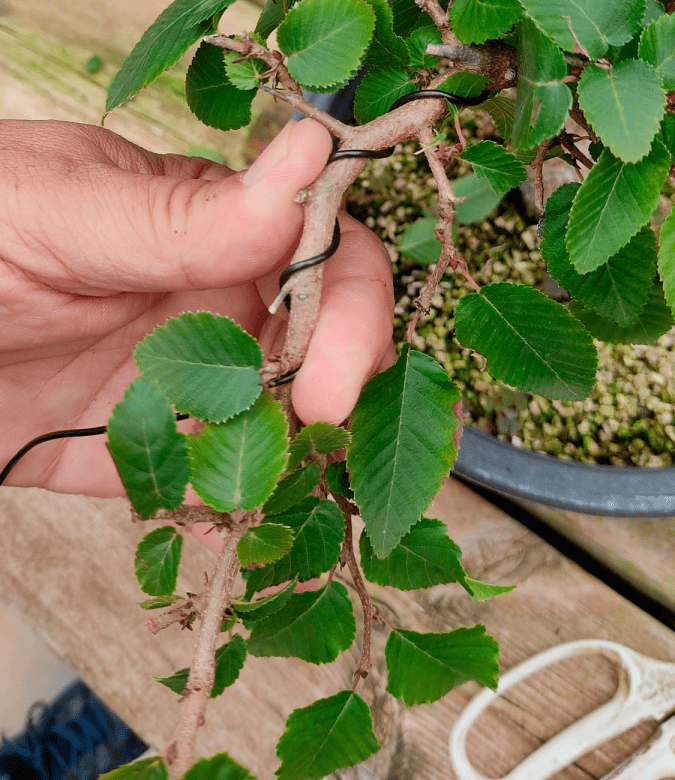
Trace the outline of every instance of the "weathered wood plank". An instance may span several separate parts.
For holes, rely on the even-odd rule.
[[[152,680],[187,664],[194,635],[176,628],[152,637],[143,624],[148,616],[135,606],[142,596],[133,576],[133,550],[148,526],[129,523],[124,502],[55,495],[37,490],[3,488],[0,492],[2,594],[19,606],[46,636],[50,645],[152,745],[161,749],[169,741],[179,713],[175,695]],[[429,514],[443,519],[465,553],[464,561],[471,573],[493,582],[518,584],[516,591],[484,604],[472,602],[458,586],[441,586],[407,595],[372,587],[375,596],[397,623],[419,630],[438,631],[482,622],[501,644],[501,664],[505,669],[554,644],[580,638],[603,638],[622,642],[658,659],[675,660],[675,635],[565,559],[539,539],[456,481],[450,479]],[[225,748],[263,780],[271,779],[275,767],[274,744],[290,711],[350,685],[359,652],[358,642],[335,663],[318,667],[293,659],[248,659],[239,681],[212,705],[198,746],[205,755]],[[550,734],[612,695],[616,678],[606,660],[589,657],[563,675],[558,668],[538,675],[528,686],[520,686],[477,723],[468,747],[477,767],[491,776],[500,776]],[[434,705],[406,709],[387,694],[382,652],[388,631],[377,630],[374,637],[375,668],[361,689],[374,706],[375,721],[385,749],[371,761],[369,775],[364,769],[336,772],[339,778],[453,778],[447,755],[447,738],[454,719],[478,686],[465,685]],[[651,733],[644,726],[631,738],[619,740],[560,774],[558,780],[577,780],[599,777]],[[188,537],[178,591],[200,591],[204,572],[213,566],[213,557]]]

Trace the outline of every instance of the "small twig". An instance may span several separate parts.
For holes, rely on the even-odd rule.
[[[593,167],[594,164],[592,160],[587,157],[575,144],[567,133],[562,133],[560,136],[560,144],[569,152],[573,159],[580,163],[589,170]]]
[[[544,207],[543,165],[546,154],[554,139],[551,138],[544,141],[540,146],[535,159],[531,164],[535,178],[535,204],[538,209],[543,211]]]
[[[450,29],[448,15],[437,0],[415,0],[416,4],[425,12],[429,15],[440,32],[444,43],[452,43],[458,40]]]
[[[143,519],[132,507],[131,514],[133,522],[152,520],[163,520],[170,521],[178,525],[189,527],[197,523],[207,522],[217,525],[229,525],[231,522],[230,514],[218,512],[210,507],[204,506],[189,506],[185,505],[175,510],[171,510],[160,508],[149,518]]]
[[[381,608],[374,604],[375,617],[383,622],[390,628],[395,631],[397,627]]]
[[[170,767],[170,777],[174,780],[181,778],[193,763],[198,727],[204,723],[204,712],[214,683],[216,642],[224,612],[230,601],[232,589],[239,569],[239,564],[236,553],[237,544],[248,528],[250,517],[239,509],[231,514],[236,522],[224,537],[224,547],[219,557],[204,598],[205,603],[187,685],[184,692],[181,707],[181,717],[171,749],[173,760]]]
[[[204,594],[188,594],[188,598],[176,603],[156,617],[150,617],[147,622],[148,628],[151,633],[155,634],[164,629],[176,623],[180,623],[183,628],[189,628],[193,617],[201,614],[204,608]]]

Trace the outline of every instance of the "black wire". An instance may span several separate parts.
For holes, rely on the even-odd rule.
[[[62,430],[41,435],[29,442],[14,455],[0,473],[0,487],[18,461],[34,447],[45,442],[62,438],[90,436],[104,434],[107,430],[107,425],[89,428]],[[488,90],[473,98],[462,97],[442,90],[421,90],[407,94],[397,99],[388,110],[391,111],[414,100],[433,98],[441,98],[452,104],[460,106],[474,106],[484,101],[491,92]],[[340,243],[340,227],[336,218],[331,244],[321,253],[288,266],[281,274],[279,282],[281,288],[296,272],[323,263],[336,252]],[[354,158],[382,159],[393,155],[395,147],[389,147],[381,150],[368,150],[348,149],[335,151],[328,157],[327,164],[340,159]],[[299,372],[299,367],[268,382],[268,387],[276,387],[291,382]],[[188,414],[176,414],[176,420],[188,419]]]
[[[18,461],[34,447],[42,443],[63,438],[92,436],[106,433],[107,429],[107,425],[77,429],[61,430],[44,434],[35,438],[22,447],[9,461],[0,473],[0,486],[2,485],[9,474]],[[189,414],[175,414],[176,420],[183,420],[188,418]]]

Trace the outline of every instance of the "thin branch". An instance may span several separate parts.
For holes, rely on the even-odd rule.
[[[144,519],[132,508],[131,515],[133,522],[152,520],[164,520],[173,522],[177,525],[189,527],[197,523],[207,522],[217,525],[229,525],[231,522],[230,514],[218,512],[210,507],[204,506],[191,506],[185,505],[175,510],[170,510],[161,508],[156,511],[151,517]]]
[[[540,146],[535,159],[531,164],[535,178],[535,204],[538,209],[543,211],[544,207],[543,165],[546,154],[554,139],[551,138],[544,141]]]
[[[580,163],[589,170],[593,167],[594,163],[577,147],[568,133],[562,133],[560,136],[560,144],[569,152],[573,159]]]
[[[174,740],[167,754],[171,756],[170,777],[174,780],[181,778],[193,763],[198,727],[204,724],[204,713],[214,683],[216,642],[225,610],[229,604],[232,590],[239,568],[236,552],[237,544],[246,531],[250,520],[249,515],[237,510],[232,514],[238,522],[224,536],[224,546],[204,597],[205,603],[189,676],[182,703],[181,716]]]
[[[416,4],[425,12],[429,15],[440,32],[444,43],[452,43],[458,40],[451,30],[449,24],[448,15],[437,0],[415,0]]]
[[[198,617],[202,612],[204,608],[204,594],[188,594],[188,598],[182,599],[158,616],[149,618],[147,622],[148,628],[151,633],[155,634],[164,629],[176,623],[180,623],[183,628],[191,629],[191,624],[193,617]]]

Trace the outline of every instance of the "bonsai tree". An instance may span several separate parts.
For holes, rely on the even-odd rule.
[[[226,752],[194,764],[194,742],[208,700],[235,682],[247,656],[293,656],[318,665],[332,661],[353,644],[357,628],[347,588],[334,577],[338,564],[347,568],[361,603],[365,624],[353,685],[292,713],[277,746],[280,780],[312,780],[365,760],[379,749],[367,703],[359,694],[359,682],[371,668],[370,635],[373,620],[390,627],[386,649],[387,691],[409,706],[433,702],[467,679],[495,688],[498,647],[482,625],[424,634],[399,626],[369,597],[368,582],[405,590],[455,582],[477,600],[509,590],[470,579],[460,562],[460,552],[439,520],[422,517],[455,460],[462,431],[461,396],[440,364],[410,346],[419,314],[425,311],[445,270],[462,274],[471,289],[456,308],[453,337],[485,357],[489,373],[515,388],[569,401],[584,398],[594,383],[597,361],[593,338],[634,344],[652,341],[671,327],[675,292],[675,213],[664,220],[658,237],[649,224],[672,169],[675,150],[675,3],[656,0],[315,0],[266,0],[254,31],[242,36],[227,35],[227,10],[235,0],[175,0],[145,33],[110,86],[107,113],[123,104],[201,39],[186,78],[187,103],[199,120],[227,131],[251,121],[251,103],[262,90],[323,124],[340,143],[323,172],[299,197],[305,211],[303,235],[272,310],[287,302],[291,318],[281,354],[264,357],[257,342],[230,319],[205,312],[187,312],[152,331],[134,351],[141,377],[132,383],[108,423],[109,448],[134,510],[144,520],[161,521],[138,545],[135,567],[147,609],[163,610],[148,621],[151,631],[195,623],[198,640],[191,665],[160,681],[182,696],[180,723],[165,754],[113,771],[109,778],[251,778]],[[371,157],[390,155],[397,143],[413,138],[438,187],[438,217],[411,224],[406,240],[434,253],[431,271],[395,366],[369,381],[347,423],[300,425],[290,402],[290,382],[303,360],[317,317],[323,265],[340,241],[336,219],[342,196]],[[542,252],[551,274],[574,300],[565,306],[522,284],[477,285],[452,240],[455,211],[480,193],[491,207],[532,172],[537,202],[543,207],[542,165],[553,156],[562,158],[579,173],[579,183],[565,184],[549,196],[541,224]],[[179,524],[213,523],[225,542],[203,594],[175,594],[182,537],[166,520]],[[353,102],[357,125],[347,125],[309,103],[303,91],[332,93],[365,69]],[[467,104],[492,116],[501,139],[466,142],[458,113]],[[456,157],[473,165],[473,174],[456,192],[447,169]],[[177,415],[203,421],[199,435],[187,436],[176,428]],[[189,482],[205,504],[199,507],[182,505]],[[357,541],[352,523],[358,514],[366,527]],[[234,586],[240,569],[246,582],[242,593]]]

